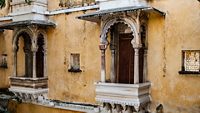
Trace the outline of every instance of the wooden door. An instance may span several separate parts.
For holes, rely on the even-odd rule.
[[[132,34],[120,34],[119,37],[119,57],[118,68],[119,66],[118,71],[118,82],[121,83],[127,83],[131,84],[134,83],[134,50],[132,46],[131,41],[133,38]]]

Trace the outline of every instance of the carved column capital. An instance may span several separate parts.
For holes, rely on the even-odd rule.
[[[100,44],[99,47],[100,50],[106,50],[107,49],[107,45],[105,44]]]
[[[134,38],[131,42],[132,45],[134,49],[138,49],[142,48],[142,43],[141,45],[140,41],[136,41],[136,38]]]

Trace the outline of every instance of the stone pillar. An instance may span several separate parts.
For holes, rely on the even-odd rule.
[[[106,80],[106,64],[105,57],[105,53],[107,46],[108,45],[102,44],[98,46],[100,47],[99,48],[101,51],[101,82],[103,82],[103,84]]]
[[[36,25],[32,25],[27,27],[32,31],[33,34],[32,39],[32,47],[33,61],[33,68],[32,66],[33,70],[33,76],[31,77],[36,78],[37,78],[36,71],[36,53],[38,49],[37,43],[38,31],[38,26]]]
[[[115,50],[113,48],[111,51],[111,72],[110,70],[111,81],[113,84],[116,80],[115,67]]]
[[[134,84],[140,83],[139,82],[139,48],[134,48],[135,52],[134,59]]]
[[[37,42],[36,38],[33,37],[32,46],[33,62],[33,76],[31,77],[36,78],[37,78],[36,71],[36,54],[38,47],[37,46]]]
[[[32,49],[33,55],[33,78],[37,78],[36,71],[36,54],[37,50],[35,48],[33,51]]]
[[[14,59],[13,59],[14,61],[13,64],[14,62],[13,67],[13,77],[17,77],[17,49],[15,49],[13,50],[14,54]]]
[[[49,76],[47,74],[47,50],[48,49],[44,48],[44,77],[45,77]]]
[[[141,42],[140,31],[140,18],[139,20],[140,16],[140,11],[137,12],[136,27],[136,31],[137,29],[136,34],[134,38],[131,42],[135,52],[134,59],[134,84],[138,84],[139,82],[139,51],[142,46]]]
[[[143,82],[146,82],[147,80],[147,49],[144,49],[144,60],[143,73]]]

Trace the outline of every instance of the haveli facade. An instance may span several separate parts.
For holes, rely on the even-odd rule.
[[[155,113],[200,113],[200,48],[199,44],[200,40],[199,24],[200,16],[200,3],[196,0],[179,0],[175,1],[171,0],[80,0],[32,0],[29,5],[23,0],[12,0],[11,3],[1,10],[0,27],[1,31],[0,35],[0,73],[1,77],[0,88],[7,88],[23,101],[21,104],[13,102],[9,104],[9,108],[12,112],[21,113],[38,113],[42,112],[57,113],[83,112],[94,113],[130,113],[137,112],[142,113],[146,112]]]

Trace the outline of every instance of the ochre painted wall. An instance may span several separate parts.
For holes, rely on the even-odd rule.
[[[98,24],[84,21],[77,19],[76,20],[76,16],[83,14],[83,12],[77,12],[68,14],[57,15],[51,18],[57,21],[57,28],[48,30],[48,65],[49,87],[49,98],[61,100],[66,101],[72,101],[90,103],[95,103],[95,90],[94,83],[100,80],[100,51],[98,47],[99,43],[99,34],[100,29]],[[70,53],[80,53],[80,65],[82,72],[76,73],[68,72],[70,61]]]
[[[8,61],[7,59],[8,68],[0,68],[0,88],[8,88],[9,86],[9,79],[8,79],[12,72],[12,66],[13,62],[12,61],[13,57],[11,56],[13,56],[12,51],[12,32],[10,31],[3,31],[5,32],[1,32],[0,35],[0,55],[3,54],[7,54],[7,57]]]
[[[151,4],[166,13],[165,18],[154,14],[150,15],[148,27],[148,80],[152,82],[151,91],[152,102],[151,105],[151,110],[154,111],[159,104],[163,104],[165,113],[199,113],[200,109],[200,75],[181,75],[177,72],[181,70],[181,50],[190,49],[200,50],[200,26],[199,19],[200,21],[200,3],[196,0],[156,0]],[[79,20],[74,17],[91,11],[81,12],[82,11],[73,13],[56,15],[49,17],[57,23],[56,28],[51,28],[47,30],[48,36],[48,41],[47,68],[49,80],[49,91],[48,95],[50,99],[74,102],[95,103],[95,89],[94,82],[100,81],[100,51],[98,47],[99,43],[100,29],[100,24]],[[1,36],[3,35],[5,43],[5,50],[8,55],[8,68],[2,71],[0,68],[0,75],[4,75],[0,79],[0,87],[9,87],[9,81],[8,77],[12,74],[13,64],[12,39],[12,31],[5,31]],[[70,61],[70,53],[80,53],[80,63],[82,72],[78,73],[74,73],[68,72]],[[43,113],[43,108],[35,105],[22,104],[17,107],[18,113],[27,113],[29,109],[34,109],[32,113]],[[49,9],[51,10],[59,8],[58,6],[59,0],[54,0],[54,2],[49,0]],[[108,48],[106,60],[110,59],[110,53]],[[44,108],[46,110],[53,113],[54,109]],[[107,62],[107,72],[109,75],[109,62]],[[0,47],[0,52],[3,50]]]
[[[200,113],[200,74],[196,75],[186,75],[177,73],[181,70],[181,54],[182,50],[188,49],[195,50],[200,50],[200,28],[199,30],[200,22],[199,24],[200,16],[200,3],[196,0],[164,0],[160,1],[156,0],[152,5],[167,13],[165,18],[164,18],[153,15],[150,16],[149,24],[148,39],[148,80],[152,82],[151,90],[152,102],[151,106],[152,110],[156,110],[154,108],[160,104],[164,104],[164,112],[167,113]]]
[[[84,112],[79,112],[67,110],[59,109],[50,107],[40,106],[42,105],[28,104],[18,104],[15,102],[10,102],[9,105],[9,111],[12,113],[82,113]]]

